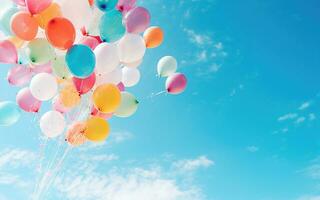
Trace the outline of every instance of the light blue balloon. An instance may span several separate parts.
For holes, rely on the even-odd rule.
[[[100,10],[106,12],[104,11],[109,11],[115,8],[118,2],[118,0],[95,0],[95,4]]]
[[[90,76],[94,71],[95,65],[96,63],[95,56],[92,50],[87,46],[78,44],[71,47],[68,51],[65,58],[66,60],[67,65],[72,75],[73,75],[78,78],[86,78]]]
[[[105,42],[113,42],[120,39],[124,34],[125,34],[126,30],[122,22],[122,13],[116,10],[112,10],[112,11],[105,13],[101,18],[100,24],[99,26],[101,39]]]
[[[18,8],[16,6],[12,6],[10,7],[9,7],[4,11],[0,17],[0,29],[4,34],[8,36],[8,35],[12,35],[11,26],[11,19],[14,14],[18,12]]]
[[[8,126],[12,125],[18,121],[21,115],[19,107],[14,103],[12,102],[7,101],[5,102],[0,102],[0,126]]]

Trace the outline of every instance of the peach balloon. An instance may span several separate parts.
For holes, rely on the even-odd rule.
[[[58,17],[62,16],[61,10],[59,5],[56,3],[52,3],[49,7],[40,13],[36,15],[35,14],[35,19],[36,19],[38,23],[41,28],[45,29],[47,25],[50,20],[56,17]]]
[[[161,28],[159,27],[150,27],[145,31],[143,36],[146,44],[147,49],[148,48],[154,48],[160,46],[163,41],[164,37],[164,34]]]
[[[38,25],[37,21],[33,18],[31,14],[26,12],[18,12],[12,17],[11,22],[11,28],[13,33],[18,37],[23,40],[29,41],[33,40],[36,36],[38,31]]]
[[[71,108],[78,105],[80,102],[81,98],[78,92],[74,86],[70,84],[71,85],[67,85],[61,90],[60,94],[60,98],[62,105],[68,108]]]
[[[73,124],[69,129],[66,134],[66,140],[70,145],[75,146],[79,146],[85,143],[87,140],[84,134],[86,128],[86,124],[82,122],[78,122],[74,124]]]

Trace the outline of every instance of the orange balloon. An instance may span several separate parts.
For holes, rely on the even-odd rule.
[[[38,23],[41,28],[45,29],[45,28],[50,20],[56,17],[58,17],[62,16],[61,10],[59,5],[56,3],[52,3],[49,7],[40,13],[36,15],[35,14],[35,19],[36,19]]]
[[[51,19],[48,23],[46,27],[46,36],[49,42],[55,47],[64,50],[70,48],[73,44],[75,40],[76,34],[75,29],[73,25],[68,19],[60,17],[56,17],[56,18]]]
[[[81,98],[78,92],[74,86],[74,85],[69,84],[71,85],[67,85],[61,90],[60,95],[60,100],[63,106],[65,106],[67,108],[71,108],[78,105],[80,102]]]
[[[75,146],[79,146],[85,143],[87,140],[84,134],[85,132],[86,127],[86,123],[82,122],[79,122],[72,125],[67,132],[66,136],[66,140],[70,145]]]
[[[14,34],[18,37],[23,40],[29,41],[33,40],[36,36],[38,31],[38,25],[37,21],[33,18],[31,14],[26,12],[18,12],[12,17],[11,22],[11,29]]]
[[[156,26],[148,28],[146,31],[145,31],[143,36],[146,44],[147,49],[148,48],[154,48],[160,46],[163,41],[164,37],[164,34],[161,28],[159,27],[154,27]]]
[[[88,0],[88,1],[91,7],[92,5],[93,7],[94,1],[94,0]]]

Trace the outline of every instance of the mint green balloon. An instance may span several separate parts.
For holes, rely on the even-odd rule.
[[[21,115],[21,113],[19,108],[15,103],[7,101],[3,102],[0,102],[0,126],[8,126],[12,125],[18,121]]]
[[[51,61],[55,58],[55,53],[54,49],[49,43],[46,39],[42,38],[38,38],[29,42],[29,43],[26,48],[26,52],[28,56],[31,63],[41,65],[41,64],[45,64]]]
[[[53,59],[52,64],[52,69],[55,75],[63,79],[67,79],[71,77],[71,75],[67,67],[67,65],[65,61],[65,56],[57,56],[57,57]]]
[[[127,92],[121,92],[121,103],[117,110],[115,111],[114,115],[118,117],[122,117],[123,118],[128,117],[134,114],[136,111],[138,107],[139,102],[137,100],[131,93]]]
[[[0,17],[0,29],[5,35],[10,36],[8,35],[13,35],[11,29],[11,19],[14,14],[18,12],[18,8],[15,6],[11,6],[4,10]]]

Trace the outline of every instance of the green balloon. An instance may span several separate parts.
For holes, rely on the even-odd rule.
[[[6,101],[7,102],[0,102],[0,126],[8,126],[12,125],[18,121],[20,117],[21,113],[19,108],[15,103]]]
[[[122,118],[128,117],[134,114],[136,111],[138,107],[139,102],[137,100],[133,95],[128,92],[121,92],[121,103],[117,110],[115,111],[114,115],[118,117],[124,117]]]
[[[52,68],[55,75],[63,79],[67,79],[71,77],[71,75],[67,67],[65,60],[65,56],[59,56],[55,58],[54,58],[52,62]]]
[[[42,38],[38,38],[33,40],[27,45],[26,51],[30,61],[34,64],[39,64],[39,65],[48,63],[48,62],[53,60],[55,57],[55,52],[53,48],[46,39]]]

